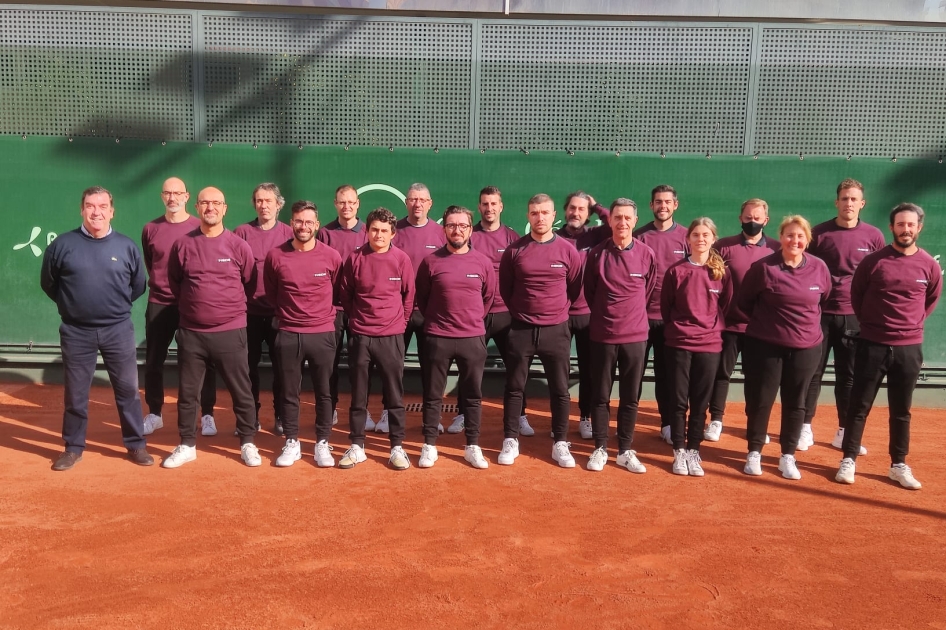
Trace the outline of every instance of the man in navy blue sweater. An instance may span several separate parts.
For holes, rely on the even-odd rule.
[[[114,391],[124,445],[132,462],[144,466],[153,465],[153,458],[147,453],[138,383],[135,334],[131,316],[132,303],[145,292],[146,274],[141,255],[133,240],[112,230],[110,224],[114,211],[111,192],[97,186],[84,190],[80,206],[83,221],[80,228],[61,235],[45,251],[40,280],[42,289],[57,305],[62,321],[60,332],[64,377],[64,400],[63,437],[66,447],[53,466],[56,471],[70,470],[83,456],[88,418],[89,394],[96,365],[97,353],[101,354]]]

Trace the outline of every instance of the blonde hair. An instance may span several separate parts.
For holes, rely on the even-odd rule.
[[[724,277],[726,268],[725,262],[717,251],[711,247],[706,265],[710,273],[710,277],[714,280],[720,280]],[[687,232],[687,239],[696,227],[705,227],[710,230],[715,241],[717,238],[717,228],[714,222],[709,217],[700,217],[693,220],[689,226]]]
[[[785,217],[784,217],[779,227],[779,234],[780,238],[783,233],[790,225],[795,224],[799,226],[804,233],[809,244],[812,238],[811,224],[807,219],[800,215],[790,215]]]

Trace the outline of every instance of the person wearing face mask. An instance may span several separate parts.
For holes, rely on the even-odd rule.
[[[810,253],[820,258],[827,264],[832,280],[832,291],[823,309],[822,322],[823,339],[821,361],[809,388],[806,406],[806,415],[798,450],[806,450],[815,443],[811,423],[817,409],[823,375],[830,352],[834,357],[835,387],[834,391],[838,418],[838,427],[832,445],[837,448],[841,447],[854,376],[854,343],[859,331],[859,325],[851,304],[850,293],[851,280],[860,262],[868,255],[883,248],[885,244],[883,235],[879,229],[862,221],[858,215],[865,205],[863,185],[856,180],[846,179],[838,185],[836,203],[837,217],[813,227]],[[866,448],[862,448],[859,455],[866,455]]]
[[[821,356],[821,307],[829,295],[831,278],[825,263],[805,251],[811,239],[811,226],[803,216],[792,215],[783,219],[779,230],[781,249],[753,264],[744,278],[737,298],[739,308],[748,315],[743,353],[747,423],[748,456],[744,471],[748,475],[762,475],[761,456],[772,407],[780,389],[781,401],[780,457],[778,468],[785,479],[801,479],[794,457],[804,418],[807,390]]]
[[[767,203],[763,199],[754,198],[743,202],[740,212],[741,233],[720,239],[715,244],[715,248],[725,262],[732,284],[733,296],[738,295],[742,281],[752,264],[780,249],[778,239],[766,237],[763,230],[769,220]],[[723,426],[724,413],[731,379],[737,360],[743,348],[748,317],[733,299],[725,316],[725,327],[722,334],[722,349],[709,406],[710,422],[704,436],[705,440],[713,442],[719,441]]]

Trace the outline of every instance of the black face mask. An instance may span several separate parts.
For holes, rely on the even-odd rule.
[[[742,231],[747,235],[752,237],[756,236],[762,232],[764,224],[752,221],[742,223]]]

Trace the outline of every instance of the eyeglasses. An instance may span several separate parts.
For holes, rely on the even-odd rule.
[[[217,208],[226,206],[226,203],[224,201],[210,200],[201,200],[197,202],[198,206],[206,208],[209,207]]]
[[[428,203],[432,200],[429,198],[412,198],[408,197],[405,202],[409,204],[412,203]]]
[[[293,220],[291,224],[295,227],[315,228],[317,224],[315,221],[307,220]]]
[[[453,231],[464,231],[468,230],[472,227],[470,224],[462,223],[449,223],[444,225],[445,229]]]
[[[162,191],[162,197],[181,197],[189,194],[186,191],[184,192],[168,191]]]

